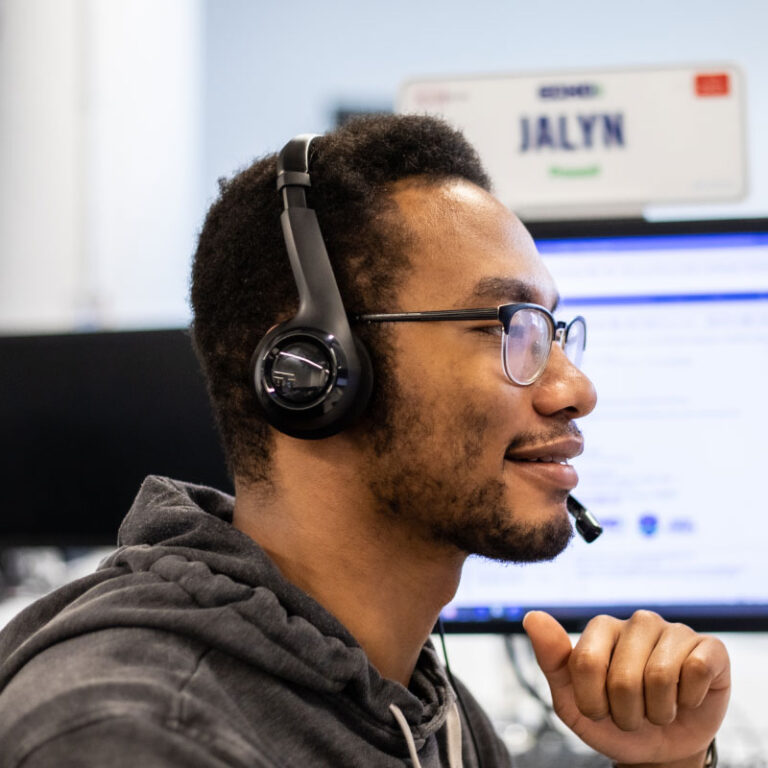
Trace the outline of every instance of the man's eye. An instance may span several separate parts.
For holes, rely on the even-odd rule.
[[[473,328],[473,332],[474,331],[498,337],[502,335],[503,331],[503,326],[499,324],[494,325],[482,326]]]

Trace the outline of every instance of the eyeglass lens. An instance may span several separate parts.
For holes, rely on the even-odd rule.
[[[514,313],[510,319],[508,331],[505,335],[504,356],[505,371],[512,380],[519,384],[528,384],[534,381],[541,373],[546,365],[552,340],[552,329],[547,317],[540,312],[529,308],[523,308]]]
[[[518,384],[525,385],[532,383],[541,375],[548,361],[553,339],[553,329],[548,317],[540,311],[533,308],[521,308],[512,315],[504,340],[503,355],[504,368],[507,376]],[[577,317],[567,328],[563,349],[569,360],[578,367],[581,363],[585,344],[586,328],[582,317]]]
[[[586,340],[586,326],[583,318],[577,316],[570,324],[566,330],[566,336],[563,348],[565,353],[568,358],[577,368],[581,367]]]

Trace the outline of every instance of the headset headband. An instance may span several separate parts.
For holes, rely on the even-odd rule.
[[[366,349],[353,335],[323,239],[315,211],[307,206],[306,189],[312,186],[309,170],[310,147],[316,135],[306,134],[295,137],[286,144],[277,158],[277,188],[282,198],[283,208],[280,218],[286,248],[299,295],[299,307],[295,316],[271,329],[260,342],[252,357],[252,372],[256,394],[267,418],[274,427],[291,436],[312,439],[330,436],[353,424],[364,411],[372,390],[372,370]]]
[[[313,134],[305,134],[296,137],[287,143],[279,155],[277,163],[277,187],[282,193],[284,208],[280,218],[283,234],[299,296],[299,309],[293,319],[286,324],[286,328],[302,326],[318,328],[334,335],[343,346],[351,348],[349,362],[352,366],[355,355],[348,319],[324,243],[315,211],[307,206],[305,190],[311,186],[309,171],[309,154],[312,141],[317,137]]]

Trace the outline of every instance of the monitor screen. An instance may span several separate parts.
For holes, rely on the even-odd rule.
[[[522,615],[531,608],[547,609],[576,631],[598,612],[623,616],[642,606],[705,630],[768,629],[768,511],[763,491],[768,415],[763,405],[768,387],[768,220],[706,223],[576,222],[529,225],[562,296],[561,317],[583,314],[589,325],[584,368],[598,389],[598,408],[582,421],[586,452],[574,461],[581,479],[574,495],[600,519],[605,533],[592,545],[578,539],[553,563],[517,566],[469,558],[457,595],[442,614],[449,631],[520,631]],[[232,491],[201,375],[186,331],[169,330],[0,337],[0,488],[0,546],[114,544],[119,525],[146,474],[163,474]]]
[[[203,379],[186,330],[160,330],[0,337],[0,489],[0,546],[31,545],[77,546],[116,543],[118,528],[146,475],[159,474],[231,490]]]
[[[585,438],[585,453],[573,461],[581,480],[574,494],[601,521],[605,533],[591,545],[577,538],[554,562],[529,565],[503,565],[473,557],[467,561],[458,593],[442,614],[446,627],[454,631],[517,631],[527,609],[546,609],[576,631],[599,612],[625,617],[641,606],[704,629],[768,629],[768,504],[765,497],[768,416],[768,220],[736,222],[682,223],[552,223],[529,226],[563,297],[559,313],[564,319],[580,314],[588,320],[587,343],[583,366],[599,392],[596,410],[580,422]]]

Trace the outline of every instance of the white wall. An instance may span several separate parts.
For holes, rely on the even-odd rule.
[[[90,319],[96,324],[133,327],[184,324],[187,318],[187,276],[204,206],[202,183],[201,75],[203,70],[202,7],[196,0],[88,0],[90,67],[88,73],[90,91],[88,215],[92,269],[90,273]]]
[[[83,228],[83,136],[82,132],[83,64],[80,53],[82,42],[82,21],[76,0],[15,0],[0,3],[0,323],[1,327],[70,326],[74,321],[74,310],[81,291]]]
[[[195,0],[2,0],[0,7],[0,291],[0,329],[6,332],[65,329],[94,326],[138,326],[179,324],[187,321],[186,276],[202,212],[200,87],[202,66],[201,5]]]

